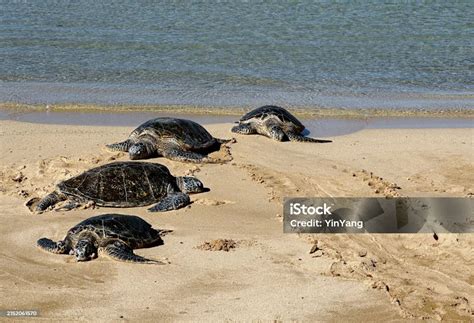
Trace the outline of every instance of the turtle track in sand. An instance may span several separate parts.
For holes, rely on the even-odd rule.
[[[312,246],[308,248],[308,256],[319,262],[320,258],[333,260],[325,275],[363,281],[370,288],[384,291],[390,300],[398,309],[401,315],[410,319],[465,320],[474,315],[473,301],[474,289],[472,285],[473,278],[469,268],[469,251],[474,247],[472,239],[464,235],[449,234],[441,235],[437,241],[432,234],[415,234],[393,235],[351,235],[341,234],[339,235],[322,235],[305,237]],[[452,257],[458,257],[467,260],[453,273],[450,267]]]
[[[112,155],[108,154],[90,155],[82,157],[78,157],[60,156],[52,158],[42,159],[34,163],[26,164],[27,163],[9,165],[0,168],[0,193],[11,196],[17,196],[26,199],[36,196],[41,196],[54,189],[55,184],[61,181],[77,175],[93,167],[115,161],[125,156],[125,153],[116,153]]]
[[[408,319],[455,320],[466,320],[474,315],[474,290],[472,286],[473,279],[469,266],[472,262],[472,257],[466,252],[474,248],[473,241],[464,235],[450,234],[443,234],[435,240],[433,234],[375,235],[342,235],[318,235],[318,246],[308,257],[315,261],[330,261],[330,265],[324,275],[346,279],[362,281],[371,289],[382,290],[403,317]],[[266,168],[250,164],[233,165],[247,171],[252,180],[266,187],[269,191],[269,200],[279,203],[286,196],[313,196],[318,196],[318,190],[311,186],[311,178],[305,178],[304,184],[300,174],[285,174]],[[366,170],[354,170],[333,166],[333,169],[346,173],[347,186],[357,185],[357,192],[371,196],[392,197],[407,196],[403,189],[396,183]],[[454,275],[450,268],[453,257],[466,259],[461,267],[456,269]],[[314,237],[301,237],[309,240],[314,247]],[[449,278],[450,284],[445,284]],[[331,190],[325,186],[325,190]]]

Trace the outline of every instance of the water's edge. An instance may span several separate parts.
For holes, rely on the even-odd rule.
[[[105,105],[70,103],[49,105],[47,104],[26,104],[20,103],[0,102],[0,113],[26,113],[46,111],[55,112],[82,112],[115,113],[149,112],[158,113],[196,115],[225,116],[239,116],[256,107],[254,106],[227,106],[223,107],[213,106],[187,105]],[[294,115],[304,118],[359,118],[384,117],[457,118],[474,118],[474,107],[470,108],[432,108],[428,109],[410,108],[398,108],[394,109],[380,108],[352,108],[305,106],[287,106],[283,105],[283,107],[288,109]]]
[[[188,106],[119,106],[78,105],[76,104],[53,106],[38,105],[0,104],[0,120],[12,120],[22,122],[46,124],[80,125],[97,126],[124,126],[133,128],[150,119],[160,116],[176,117],[190,119],[202,124],[233,123],[237,121],[242,114],[251,108],[224,108]],[[474,110],[435,110],[424,111],[418,110],[356,109],[344,109],[292,108],[289,110],[300,118],[306,126],[307,134],[320,137],[330,137],[348,134],[365,129],[395,129],[448,128],[474,128]]]

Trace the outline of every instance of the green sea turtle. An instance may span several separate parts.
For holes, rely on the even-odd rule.
[[[125,141],[107,145],[107,148],[113,151],[121,151],[128,152],[131,160],[143,159],[162,156],[172,160],[187,162],[202,163],[210,163],[216,161],[206,155],[207,153],[218,150],[221,144],[231,141],[214,138],[207,130],[197,123],[189,120],[165,117],[160,117],[147,121],[134,130]]]
[[[66,200],[70,202],[66,209],[70,209],[81,203],[91,202],[98,206],[113,207],[133,207],[144,206],[156,203],[149,211],[166,211],[181,208],[191,203],[188,193],[196,193],[208,191],[198,179],[193,177],[174,177],[164,165],[155,163],[133,162],[113,162],[89,170],[79,175],[61,182],[57,185],[56,190],[40,200],[36,206],[36,211],[41,212],[61,201]]]
[[[37,241],[37,246],[45,251],[57,254],[68,254],[75,255],[77,261],[86,261],[94,259],[100,254],[104,254],[116,260],[138,263],[153,263],[164,264],[161,262],[144,258],[133,253],[133,249],[152,247],[162,245],[163,241],[159,234],[166,231],[154,230],[151,225],[139,217],[135,216],[115,214],[105,214],[86,219],[73,227],[68,231],[65,238],[61,241],[55,242],[47,238],[42,238]]]
[[[239,125],[235,126],[231,129],[232,132],[246,135],[251,134],[259,134],[280,141],[285,141],[287,140],[301,142],[307,142],[322,143],[333,142],[330,140],[323,140],[306,137],[301,134],[305,128],[303,124],[285,109],[277,106],[267,105],[254,109],[243,116],[239,121]]]

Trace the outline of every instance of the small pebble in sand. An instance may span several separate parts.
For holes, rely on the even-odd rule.
[[[379,289],[384,290],[387,292],[389,292],[390,288],[389,287],[385,282],[381,281],[376,281],[372,283],[371,287],[375,289]]]
[[[394,189],[400,189],[402,188],[395,183],[390,183],[388,187]]]
[[[317,239],[314,243],[314,244],[309,252],[309,254],[312,254],[319,250],[320,250],[318,246],[318,243]]]
[[[20,183],[25,180],[28,179],[22,174],[24,173],[19,172],[21,173],[19,173],[12,178],[12,181]]]
[[[314,252],[312,256],[313,258],[322,257],[324,254],[323,250],[316,250],[318,251]]]
[[[360,250],[358,253],[359,257],[365,257],[367,254],[367,250],[363,249],[364,250]]]
[[[18,195],[25,198],[29,196],[29,193],[28,192],[24,190],[20,190],[18,193]]]

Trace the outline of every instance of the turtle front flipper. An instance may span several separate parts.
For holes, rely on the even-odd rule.
[[[42,238],[37,241],[37,246],[41,249],[48,252],[56,254],[65,254],[69,253],[70,249],[68,245],[65,241],[61,241],[55,242],[47,238]]]
[[[126,244],[118,240],[116,240],[103,247],[99,247],[99,253],[103,253],[113,259],[120,261],[138,263],[161,264],[166,264],[164,262],[149,259],[139,256],[133,253],[133,249],[132,249]]]
[[[299,134],[297,134],[293,132],[287,132],[286,134],[287,136],[290,141],[301,142],[323,143],[328,143],[332,142],[332,140],[328,140],[316,139],[308,137],[305,137]]]
[[[61,201],[67,200],[67,196],[61,193],[56,192],[52,192],[38,202],[38,203],[35,210],[38,212],[42,212],[46,210],[47,208],[56,204]]]
[[[187,151],[181,150],[177,148],[173,148],[171,149],[167,149],[162,152],[163,156],[171,160],[176,161],[184,162],[201,163],[217,163],[217,161],[207,156],[194,152]]]
[[[272,125],[268,127],[268,136],[273,139],[277,141],[284,141],[286,137],[284,132],[281,128],[281,127],[276,125]]]
[[[133,142],[129,139],[125,140],[126,141],[110,144],[106,145],[106,146],[109,150],[114,151],[128,152],[129,148],[132,146]]]
[[[168,195],[162,199],[155,205],[152,207],[148,209],[148,211],[153,212],[163,212],[178,209],[190,204],[190,199],[189,195],[179,192],[181,193],[173,193]]]

